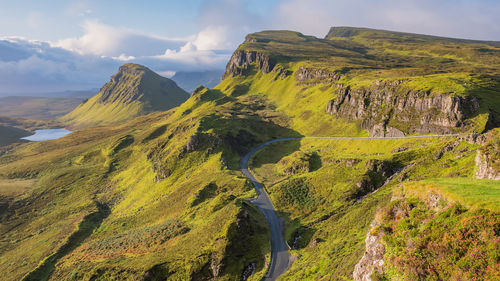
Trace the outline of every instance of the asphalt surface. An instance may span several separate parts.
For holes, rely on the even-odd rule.
[[[243,173],[254,185],[258,194],[257,198],[252,200],[252,203],[258,207],[264,215],[269,225],[271,232],[271,261],[267,272],[263,279],[264,280],[275,280],[291,266],[292,260],[288,251],[288,247],[283,236],[283,222],[277,215],[271,201],[262,184],[258,182],[248,169],[248,161],[256,152],[273,143],[293,140],[308,139],[388,139],[407,139],[422,138],[445,137],[459,137],[459,134],[452,134],[448,135],[430,135],[418,136],[396,137],[313,137],[285,138],[277,139],[269,141],[251,149],[241,160],[241,169]]]

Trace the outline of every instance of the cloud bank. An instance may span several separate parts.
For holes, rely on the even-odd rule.
[[[200,27],[198,33],[188,34],[182,38],[170,38],[105,24],[95,19],[84,20],[81,26],[82,35],[49,42],[34,41],[16,37],[0,38],[0,93],[54,91],[70,89],[82,89],[100,87],[125,61],[143,64],[164,75],[171,75],[177,71],[198,71],[224,68],[233,50],[243,41],[246,34],[267,29],[280,29],[295,30],[306,34],[324,37],[331,26],[357,26],[471,39],[500,40],[500,23],[498,19],[500,12],[500,2],[492,0],[376,0],[307,0],[279,0],[262,3],[256,0],[215,0],[201,2],[195,22]],[[81,7],[77,5],[67,12],[84,18],[94,14],[85,4]],[[30,20],[38,25],[43,19],[34,11],[30,16]]]
[[[208,28],[203,30],[197,35],[182,39],[170,39],[117,28],[94,21],[86,21],[83,26],[84,33],[81,37],[69,38],[53,42],[45,42],[29,40],[18,37],[8,37],[0,38],[0,94],[26,94],[40,92],[87,89],[99,87],[108,80],[110,75],[114,74],[120,65],[127,62],[132,62],[146,65],[155,71],[171,76],[177,71],[186,71],[223,69],[231,53],[231,50],[216,50],[225,46],[225,30],[218,28]]]

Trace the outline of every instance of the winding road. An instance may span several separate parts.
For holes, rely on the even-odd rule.
[[[258,195],[257,198],[252,200],[251,202],[258,207],[265,217],[269,225],[271,232],[271,260],[266,274],[262,280],[275,280],[291,266],[292,260],[288,251],[288,247],[283,236],[283,222],[277,215],[271,201],[262,184],[258,182],[248,169],[248,161],[254,154],[268,145],[273,143],[286,141],[306,139],[326,139],[339,140],[348,139],[352,140],[361,139],[407,139],[424,138],[447,137],[458,137],[463,135],[455,134],[451,134],[447,135],[428,135],[418,136],[396,137],[311,137],[285,138],[277,139],[269,141],[251,149],[241,160],[241,169],[243,174],[252,182],[256,189]]]

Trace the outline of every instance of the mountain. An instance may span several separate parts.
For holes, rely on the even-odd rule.
[[[62,121],[74,127],[85,127],[117,123],[129,120],[135,117],[157,111],[162,111],[170,109],[179,105],[187,99],[188,95],[185,91],[178,87],[176,83],[168,78],[162,77],[145,67],[140,65],[128,63],[120,67],[117,73],[110,78],[112,79],[100,89],[98,94],[91,98],[82,102],[78,107],[60,119]]]
[[[224,72],[223,70],[209,70],[211,71],[189,72],[184,72],[180,71],[175,73],[175,74],[171,79],[175,81],[179,86],[188,92],[193,92],[198,86],[202,85],[206,87],[211,88],[215,87],[221,80],[221,78]]]
[[[282,104],[289,115],[312,117],[308,106],[293,106],[305,102],[323,108],[334,117],[353,122],[359,122],[361,128],[368,130],[373,135],[386,135],[424,133],[481,132],[499,125],[500,105],[497,93],[500,88],[499,71],[500,51],[497,43],[439,38],[402,33],[352,28],[333,28],[325,40],[287,31],[267,31],[249,35],[231,58],[219,88],[231,91],[243,85],[252,85],[244,91],[270,93],[269,97],[278,105]],[[322,111],[315,111],[314,121],[334,129],[332,120],[328,121]],[[322,85],[322,87],[302,93],[305,86]],[[309,126],[303,122],[305,131],[322,126]],[[272,90],[280,88],[287,88],[287,94]]]
[[[497,121],[499,68],[496,43],[432,38],[423,40],[422,36],[363,29],[343,28],[342,36],[330,33],[329,38],[317,38],[290,31],[264,31],[248,35],[230,58],[222,82],[212,89],[198,87],[186,101],[168,111],[159,111],[107,126],[81,129],[58,140],[17,145],[0,151],[0,270],[6,280],[260,280],[268,273],[275,274],[271,238],[283,236],[281,258],[286,251],[295,257],[280,278],[284,280],[434,280],[473,279],[494,280],[498,274],[498,225],[500,213],[500,142],[500,132]],[[251,181],[260,181],[270,199],[263,214],[256,204],[262,204]],[[97,97],[109,100],[126,100],[117,90],[109,97],[106,85]],[[267,224],[273,207],[282,221]],[[448,134],[443,136],[421,137],[428,133]],[[400,138],[370,137],[396,135]],[[341,138],[303,138],[304,136]]]

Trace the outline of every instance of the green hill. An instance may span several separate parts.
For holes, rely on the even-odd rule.
[[[138,116],[147,114],[156,111],[163,111],[178,106],[188,98],[188,94],[176,85],[172,80],[160,76],[144,66],[129,63],[120,67],[117,73],[111,77],[111,80],[102,87],[97,95],[85,101],[72,111],[59,119],[73,127],[88,127],[122,122]]]
[[[266,96],[282,110],[294,119],[294,127],[302,132],[332,134],[353,134],[353,130],[335,130],[336,125],[335,118],[355,123],[372,133],[386,135],[397,133],[411,134],[424,133],[481,132],[499,125],[500,51],[499,43],[438,38],[430,36],[355,28],[332,28],[326,40],[289,31],[265,31],[248,35],[244,43],[239,46],[228,64],[224,78],[217,88],[230,93],[258,93]],[[314,122],[315,126],[310,126],[308,122]],[[323,114],[326,110],[331,116]]]
[[[500,136],[498,125],[498,68],[495,43],[448,40],[446,44],[433,37],[419,44],[419,35],[389,33],[392,40],[399,37],[400,43],[370,38],[381,32],[344,28],[343,33],[321,39],[289,31],[266,31],[248,35],[229,62],[222,82],[212,90],[199,86],[186,101],[170,110],[155,112],[115,124],[79,130],[58,140],[22,144],[0,152],[0,269],[4,280],[261,280],[268,268],[270,259],[270,235],[267,222],[251,200],[257,195],[251,183],[240,171],[240,158],[253,147],[273,139],[307,136],[355,136],[459,132],[468,135],[463,137],[384,139],[296,139],[272,144],[257,152],[250,161],[250,170],[265,187],[278,213],[284,220],[284,236],[295,259],[280,280],[359,280],[371,276],[373,280],[464,280],[476,278],[494,280],[498,274],[499,181],[490,179],[498,175]],[[118,73],[94,99],[94,106],[127,104],[131,93],[122,81],[141,81],[135,75]]]

